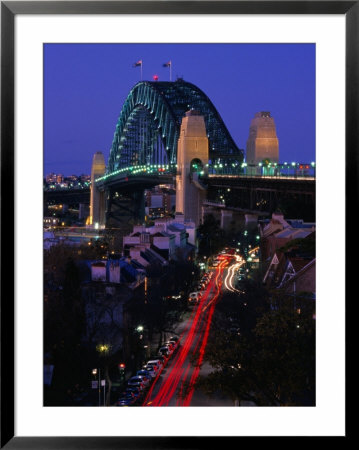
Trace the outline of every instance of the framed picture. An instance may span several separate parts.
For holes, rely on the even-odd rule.
[[[203,447],[223,439],[258,436],[346,436],[345,409],[345,263],[349,266],[345,237],[355,230],[347,215],[358,186],[358,2],[332,1],[195,1],[35,2],[1,1],[1,282],[1,448],[162,448]],[[312,367],[304,375],[306,386],[315,386],[303,395],[281,394],[278,386],[265,397],[253,395],[253,384],[245,391],[221,388],[228,396],[218,401],[192,400],[208,339],[216,342],[210,331],[216,301],[223,291],[244,297],[258,253],[255,239],[263,242],[263,229],[284,225],[299,237],[315,236],[309,263],[293,252],[276,286],[287,286],[304,267],[313,273],[315,286],[311,291]],[[141,324],[129,306],[119,312],[122,343],[115,352],[101,332],[110,325],[101,321],[89,328],[89,317],[97,317],[93,299],[101,281],[106,309],[119,284],[127,282],[118,297],[136,299],[135,288],[140,285],[146,305],[155,263],[145,264],[154,257],[169,286],[171,282],[180,293],[160,290],[161,302],[183,302],[183,314],[188,318],[202,307],[207,319],[195,330],[199,338],[188,338],[192,328],[182,332],[149,318],[164,309],[147,308]],[[71,290],[76,282],[76,273],[91,277],[80,288],[86,299],[86,329],[76,352],[48,351],[65,343],[55,337],[56,314],[64,314],[62,326],[79,327]],[[56,381],[61,390],[50,390],[56,361],[80,357],[83,351],[93,352],[97,367],[86,367],[88,390]],[[55,280],[57,260],[43,259],[43,250],[66,241],[79,254],[85,250],[73,242],[84,239],[88,264],[64,267],[71,275],[62,284]],[[165,381],[135,404],[146,408],[96,408],[100,406],[129,405],[121,392],[126,379],[136,375],[138,392],[166,360],[168,367]],[[232,228],[227,236],[236,237],[237,213],[249,220],[261,218],[250,245],[246,234],[230,243],[210,235],[219,223],[204,221],[206,216],[219,217],[220,229]],[[288,181],[281,191],[294,192],[294,209],[304,224],[284,216],[286,195],[269,196],[272,182]],[[229,355],[240,335],[252,336],[239,321],[227,317],[217,337],[230,336]],[[196,135],[196,156],[182,164],[172,148],[186,152],[185,133],[191,137],[191,122],[202,140]],[[58,200],[44,201],[44,188],[47,200],[65,192],[82,196],[74,213],[60,209]],[[114,231],[121,221],[131,228],[121,235],[121,254],[117,259]],[[263,284],[269,281],[271,269],[283,260],[268,252]],[[51,310],[45,302],[49,291],[53,298],[67,298],[66,308]],[[174,351],[188,360],[188,367],[167,363]],[[106,361],[117,367],[118,401]],[[256,147],[262,121],[267,134],[264,151]],[[189,357],[183,348],[196,348],[197,362],[190,370]],[[202,385],[215,396],[222,381]],[[152,334],[160,334],[161,347],[150,349]],[[305,308],[296,304],[291,313],[304,320]],[[178,272],[183,283],[190,261],[186,290],[177,285]],[[280,309],[273,296],[266,305],[272,312]],[[236,177],[246,179],[246,187],[236,188]],[[190,182],[191,198],[179,195]],[[143,185],[140,198],[129,184]],[[286,389],[297,381],[296,374],[291,373]],[[188,406],[167,410],[150,406]],[[306,185],[302,204],[299,184]],[[134,123],[142,133],[127,131]],[[204,244],[205,226],[212,230]],[[238,380],[247,381],[236,366]],[[142,347],[140,360],[133,348]],[[123,342],[131,342],[127,354]],[[110,149],[94,148],[108,143]],[[130,107],[135,96],[138,108]],[[148,111],[155,126],[149,126]],[[335,234],[329,225],[335,219]],[[244,355],[249,368],[253,361]]]

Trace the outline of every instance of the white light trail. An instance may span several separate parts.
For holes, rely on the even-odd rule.
[[[226,289],[232,292],[236,292],[240,293],[240,291],[233,286],[233,280],[235,275],[237,271],[245,262],[239,255],[234,255],[235,259],[236,259],[236,263],[235,263],[229,267],[226,277],[224,281],[224,282]]]

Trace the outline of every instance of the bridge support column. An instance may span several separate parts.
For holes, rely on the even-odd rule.
[[[232,211],[225,210],[221,210],[221,216],[220,227],[223,229],[228,229],[230,226],[231,220],[232,222],[233,215]]]
[[[125,230],[130,227],[131,228],[134,224],[143,223],[145,216],[145,205],[144,188],[138,188],[134,191],[127,191],[116,190],[116,188],[108,188],[106,192],[106,210],[105,217],[106,227],[113,227]]]
[[[105,191],[105,225],[108,226],[111,214],[112,202],[112,196],[110,191],[109,189]]]
[[[209,156],[208,145],[208,141],[204,119],[197,111],[192,110],[187,112],[185,117],[182,120],[180,135],[178,142],[177,159],[176,194],[176,213],[184,214],[184,221],[194,221],[196,226],[200,224],[202,217],[202,206],[206,196],[206,191],[198,179],[198,173],[205,171]]]
[[[91,172],[91,179],[90,202],[90,217],[89,224],[95,227],[99,226],[103,226],[105,223],[105,192],[100,190],[96,187],[95,180],[100,177],[105,173],[105,167],[106,169],[104,158],[102,152],[96,152],[93,157],[92,167]]]
[[[136,191],[133,193],[134,207],[134,220],[142,223],[144,221],[145,217],[145,202],[144,189]]]
[[[251,222],[257,222],[258,220],[258,215],[254,214],[245,214],[245,219],[246,223]]]
[[[81,219],[86,219],[88,217],[89,213],[89,206],[88,204],[80,203],[79,206],[79,212],[78,217],[81,221]]]

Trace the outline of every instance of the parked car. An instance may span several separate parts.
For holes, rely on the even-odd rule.
[[[116,406],[124,407],[133,406],[135,402],[133,400],[129,399],[121,399],[116,402]]]
[[[174,346],[174,350],[176,348],[179,343],[179,341],[175,341],[171,339],[170,340],[169,338],[168,343],[170,343]]]
[[[148,372],[151,378],[155,378],[157,376],[158,372],[159,371],[158,366],[153,365],[146,365],[142,367],[144,368],[143,369]]]
[[[125,390],[124,392],[125,394],[128,393],[132,394],[132,396],[137,400],[135,401],[139,400],[142,396],[142,391],[136,387],[132,387],[128,386]]]
[[[133,405],[136,401],[136,398],[130,393],[123,393],[119,398],[116,403],[117,406],[129,406]]]
[[[168,347],[171,352],[175,349],[175,344],[168,341],[166,341],[164,345],[162,345]]]
[[[159,355],[163,355],[170,356],[171,354],[171,352],[168,347],[164,346],[160,348],[158,352]]]
[[[149,360],[147,363],[147,365],[154,366],[156,366],[159,371],[163,366],[163,364],[161,360],[157,358],[158,359]]]
[[[139,370],[136,375],[141,376],[145,376],[149,378],[150,376],[149,370],[148,372],[147,370],[143,368]]]
[[[153,355],[151,358],[151,360],[158,361],[157,366],[158,364],[159,368],[160,370],[167,362],[169,358],[167,355],[162,355],[156,354],[158,355]]]
[[[145,384],[141,378],[137,376],[135,376],[131,378],[127,381],[128,386],[133,386],[139,388],[140,390],[144,390],[145,388]]]
[[[136,376],[140,377],[143,381],[146,387],[150,384],[151,378],[150,374],[147,371],[143,370],[139,370],[136,374]]]
[[[169,351],[169,357],[172,356],[172,355],[175,351],[176,347],[174,345],[167,342],[164,345],[163,343],[163,347],[167,347]]]
[[[167,341],[174,345],[174,349],[176,349],[178,347],[179,343],[179,341],[174,341],[171,339],[170,339]]]

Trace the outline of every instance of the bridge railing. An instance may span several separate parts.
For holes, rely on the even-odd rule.
[[[107,173],[101,177],[98,178],[94,181],[97,183],[102,183],[108,181],[113,177],[120,178],[133,177],[141,175],[158,175],[171,173],[176,173],[177,164],[172,164],[152,165],[149,164],[145,165],[138,165],[126,167],[117,170],[110,173]]]
[[[239,164],[207,164],[204,172],[199,173],[200,177],[208,173],[209,176],[232,176],[260,178],[292,178],[302,178],[315,179],[315,163],[291,163],[262,165],[262,164],[255,165]],[[139,165],[124,167],[100,177],[95,180],[97,184],[105,183],[114,177],[119,178],[133,177],[146,175],[177,174],[177,164],[166,164],[155,165],[148,164],[146,165]]]
[[[242,164],[217,164],[208,166],[208,172],[209,176],[228,176],[262,178],[273,178],[280,179],[291,178],[289,179],[302,178],[315,179],[315,163],[306,164],[296,163],[273,164],[271,165],[265,166],[261,164],[251,166],[244,163]]]

